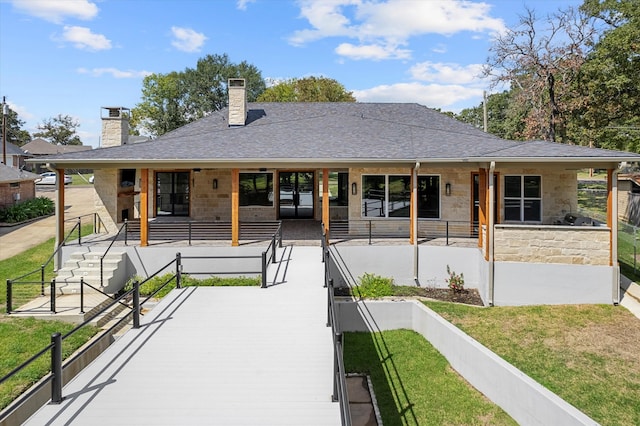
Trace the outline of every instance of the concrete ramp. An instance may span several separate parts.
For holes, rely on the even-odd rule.
[[[142,327],[126,333],[62,390],[65,400],[59,405],[47,405],[34,415],[27,424],[156,425],[340,425],[339,405],[331,402],[333,366],[331,328],[327,327],[326,291],[323,287],[323,267],[320,247],[286,247],[279,263],[280,268],[267,289],[252,287],[205,287],[174,290],[142,318]]]

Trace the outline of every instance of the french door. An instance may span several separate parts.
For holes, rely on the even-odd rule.
[[[297,171],[295,172],[279,172],[279,215],[280,219],[310,219],[314,217],[314,171]]]
[[[190,189],[189,185],[190,177],[190,172],[158,172],[156,175],[156,216],[189,216],[189,196]]]

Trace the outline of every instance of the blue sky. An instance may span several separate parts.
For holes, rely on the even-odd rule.
[[[565,6],[579,6],[582,0],[497,0],[475,1],[448,0],[88,0],[0,0],[0,93],[26,123],[25,128],[33,133],[39,123],[58,114],[69,115],[80,122],[78,132],[85,145],[99,146],[101,106],[121,106],[132,108],[139,103],[143,77],[151,73],[165,73],[195,66],[198,59],[208,54],[227,54],[233,63],[245,61],[256,66],[265,78],[273,81],[310,76],[325,76],[339,81],[362,102],[416,102],[430,107],[453,111],[480,104],[483,90],[490,90],[489,82],[480,78],[479,72],[488,55],[492,36],[516,24],[527,6],[543,16]]]

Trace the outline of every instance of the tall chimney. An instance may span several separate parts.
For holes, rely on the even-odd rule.
[[[101,147],[107,147],[118,146],[127,144],[129,133],[129,109],[124,107],[102,107],[102,112],[101,116],[102,122],[102,130]],[[107,112],[106,117],[104,113],[105,109]]]
[[[228,79],[228,92],[229,100],[228,104],[229,115],[228,120],[229,126],[245,126],[247,115],[247,100],[245,83],[245,79],[241,78]]]

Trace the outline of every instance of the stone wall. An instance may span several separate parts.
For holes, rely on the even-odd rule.
[[[118,169],[95,169],[94,171],[95,205],[95,210],[110,233],[117,232],[117,201],[119,184],[118,179]]]
[[[604,227],[543,226],[510,225],[495,225],[494,251],[495,261],[558,264],[587,265],[609,265],[610,252],[609,248],[610,228]]]

